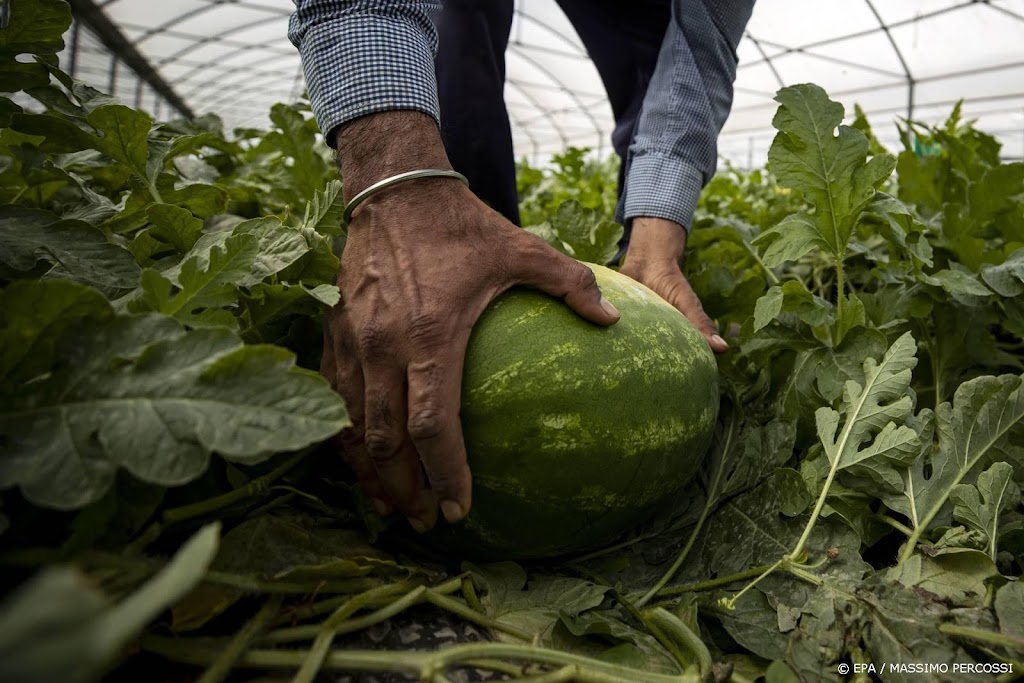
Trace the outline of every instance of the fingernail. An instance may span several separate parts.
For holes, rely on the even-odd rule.
[[[716,334],[711,337],[712,342],[716,343],[718,345],[728,349],[729,345],[720,335]]]
[[[381,499],[373,498],[372,500],[372,504],[376,512],[381,516],[386,516],[392,512],[392,506]]]
[[[412,528],[418,533],[423,534],[427,532],[428,528],[426,524],[422,521],[417,518],[409,517],[407,520]]]
[[[607,314],[614,317],[619,317],[619,312],[617,308],[608,300],[602,296],[600,301],[600,305]]]
[[[440,503],[441,510],[446,520],[451,523],[457,522],[462,519],[464,515],[462,507],[459,503],[451,500],[445,500]]]

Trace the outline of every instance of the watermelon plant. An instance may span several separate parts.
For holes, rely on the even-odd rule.
[[[333,166],[304,105],[273,108],[270,131],[226,130],[216,117],[161,123],[60,72],[55,63],[71,13],[63,0],[20,2],[0,40],[0,366],[0,681],[193,680],[313,680],[328,671],[394,672],[432,683],[457,680],[469,670],[508,680],[652,683],[843,680],[847,671],[884,680],[1010,680],[1024,671],[1024,518],[1020,493],[1024,471],[1024,164],[1001,161],[998,143],[953,112],[944,125],[901,124],[902,150],[892,154],[878,143],[863,115],[843,127],[845,109],[812,84],[783,88],[766,172],[726,169],[709,184],[688,239],[686,273],[733,349],[717,359],[721,398],[717,419],[692,414],[670,378],[645,395],[609,393],[587,411],[586,467],[567,471],[560,498],[544,503],[575,525],[583,511],[584,477],[612,482],[627,444],[648,449],[652,434],[637,425],[674,417],[711,430],[710,453],[695,471],[636,471],[646,492],[672,477],[669,506],[605,545],[548,559],[514,562],[526,543],[564,542],[568,524],[521,534],[543,512],[533,507],[553,465],[541,458],[523,467],[524,497],[488,510],[488,523],[521,533],[490,547],[491,561],[464,562],[462,554],[375,514],[325,441],[349,423],[344,406],[318,376],[321,313],[339,299],[333,283],[344,238]],[[577,259],[605,263],[615,252],[621,229],[610,221],[616,168],[570,150],[548,170],[520,167],[524,215],[532,230]],[[465,378],[483,447],[518,426],[481,379],[514,362],[484,338]],[[517,305],[556,306],[534,293],[494,306],[479,334],[496,334]],[[551,361],[549,387],[566,399],[566,377],[585,368]],[[623,333],[644,336],[655,323],[621,306]],[[540,367],[546,348],[542,339],[516,350],[525,366]],[[475,461],[481,485],[512,478]],[[552,447],[555,436],[538,433],[532,455]],[[617,274],[601,271],[606,290],[615,290]],[[547,394],[537,375],[534,403]]]

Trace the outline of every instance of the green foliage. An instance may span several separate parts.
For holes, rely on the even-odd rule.
[[[707,187],[688,238],[685,273],[733,349],[718,358],[724,396],[715,441],[698,480],[658,517],[606,550],[541,566],[503,562],[477,567],[438,556],[373,513],[358,488],[343,481],[333,448],[320,463],[312,447],[349,423],[342,403],[317,376],[322,312],[336,303],[341,185],[306,107],[278,105],[271,113],[272,130],[226,133],[217,117],[162,123],[70,78],[52,66],[71,13],[61,0],[16,3],[11,28],[0,33],[0,90],[35,100],[31,108],[0,97],[0,553],[7,579],[0,617],[0,681],[97,680],[126,657],[145,667],[159,657],[206,669],[203,681],[224,680],[234,667],[299,671],[306,682],[326,669],[396,671],[439,683],[467,664],[532,680],[685,683],[708,680],[839,681],[838,663],[1019,664],[1024,653],[1024,515],[1019,507],[1024,465],[1024,164],[1000,164],[998,143],[954,113],[940,127],[907,122],[897,160],[880,147],[861,111],[843,127],[844,108],[811,84],[781,90],[769,173],[726,168]],[[614,256],[622,229],[613,222],[617,165],[571,148],[542,170],[518,165],[523,223],[566,254],[600,263]],[[442,610],[485,629],[495,641],[426,652],[331,649],[333,642],[427,610]],[[209,525],[168,558],[205,520],[221,519],[226,534]]]
[[[241,463],[257,463],[280,451],[300,449],[332,435],[349,423],[340,400],[315,373],[294,367],[294,354],[285,348],[243,345],[243,340],[286,343],[295,322],[313,319],[339,299],[333,281],[338,262],[331,241],[341,233],[336,210],[340,191],[314,139],[315,126],[302,107],[276,107],[271,117],[279,127],[255,145],[223,137],[216,121],[158,126],[147,114],[126,107],[54,70],[57,79],[27,85],[42,108],[14,113],[0,133],[0,154],[8,161],[0,178],[0,274],[3,326],[0,336],[0,432],[6,456],[0,464],[0,487],[16,486],[34,504],[61,509],[79,508],[103,497],[121,467],[143,481],[169,486],[183,485],[205,472],[211,452]],[[17,22],[39,11],[39,26],[4,35],[4,49],[43,53],[61,48],[59,39],[46,40],[63,25],[64,4],[30,3],[14,12]],[[254,188],[271,173],[276,190],[263,201]],[[303,340],[292,348],[306,355],[309,344]]]
[[[574,200],[584,209],[596,210],[598,216],[607,218],[614,215],[617,197],[618,157],[612,154],[604,159],[588,158],[589,149],[571,147],[563,152],[552,157],[549,169],[533,169],[524,159],[517,165],[517,187],[520,199],[520,216],[521,224],[528,227],[542,224],[559,211],[563,203]]]
[[[7,597],[0,614],[0,680],[39,683],[60,680],[74,683],[96,680],[110,667],[125,646],[138,636],[149,623],[201,581],[217,549],[219,524],[212,524],[205,527],[184,544],[168,564],[134,591],[116,603],[90,583],[89,579],[74,567],[58,566],[48,568]]]
[[[604,217],[599,210],[583,208],[576,200],[570,200],[561,204],[551,220],[538,225],[527,227],[527,230],[539,236],[562,253],[582,261],[603,265],[611,261],[617,253],[619,240],[624,232],[621,226]]]
[[[58,309],[62,325],[86,312],[55,341],[51,359],[34,356],[31,381],[4,385],[0,426],[8,451],[0,466],[0,487],[19,486],[24,496],[37,505],[72,510],[99,499],[112,483],[118,467],[126,468],[143,481],[172,486],[189,482],[205,471],[211,452],[242,463],[257,463],[278,451],[294,450],[331,435],[348,422],[345,411],[329,388],[312,372],[295,368],[293,357],[286,350],[268,346],[245,346],[232,332],[218,327],[188,331],[175,321],[160,315],[116,316],[110,308],[95,307],[85,291],[64,291],[55,296],[83,303],[78,307],[63,306]],[[16,283],[2,292],[3,299],[53,300],[52,285],[69,290],[81,287],[58,281]],[[8,316],[4,339],[13,343],[38,329],[38,314],[26,320]]]

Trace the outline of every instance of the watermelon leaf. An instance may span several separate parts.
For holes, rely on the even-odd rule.
[[[49,567],[35,576],[6,599],[0,610],[0,680],[30,683],[61,680],[71,683],[85,683],[99,679],[125,646],[165,609],[177,602],[203,578],[217,550],[220,523],[213,523],[204,527],[183,545],[167,565],[152,578],[117,604],[97,589],[85,574],[69,566]]]
[[[611,261],[618,252],[618,243],[623,233],[623,227],[606,218],[599,210],[583,208],[575,199],[562,203],[549,223],[526,228],[546,241],[557,250],[581,261],[603,265]]]
[[[814,84],[801,84],[781,89],[775,97],[780,104],[772,124],[779,130],[769,151],[769,165],[781,185],[802,192],[815,207],[815,214],[796,219],[803,228],[792,233],[776,232],[777,239],[790,243],[809,243],[809,227],[813,227],[819,238],[836,258],[843,258],[855,224],[860,214],[895,168],[895,159],[886,153],[868,159],[868,139],[861,131],[841,124],[844,114],[843,106],[829,99],[824,90]],[[795,247],[775,248],[790,253],[799,253],[803,248]]]
[[[908,560],[921,536],[946,512],[951,497],[960,485],[978,484],[981,472],[979,466],[985,463],[1009,462],[1018,467],[1024,460],[1024,453],[1014,440],[1014,435],[1021,433],[1024,422],[1024,381],[1020,376],[1005,375],[997,377],[985,376],[964,383],[956,391],[952,403],[942,403],[936,412],[938,447],[926,457],[920,457],[904,472],[905,484],[902,496],[887,496],[886,502],[909,518],[912,532],[900,558],[904,561]],[[994,495],[995,481],[987,479],[985,487]]]
[[[1012,479],[1014,473],[1013,467],[1003,461],[994,464],[979,476],[976,484],[959,484],[951,491],[950,500],[954,504],[953,517],[971,529],[980,533],[987,539],[989,555],[994,563],[997,556],[997,543],[1001,512],[1014,508],[1021,502],[1021,489]]]
[[[213,450],[237,462],[256,463],[277,451],[298,449],[334,434],[349,423],[341,400],[315,373],[295,368],[293,355],[280,348],[242,345],[241,340],[225,329],[186,331],[172,318],[151,314],[143,316],[122,316],[102,321],[85,320],[64,330],[50,365],[35,367],[46,374],[31,383],[5,383],[0,394],[0,432],[7,452],[0,464],[0,487],[19,486],[26,497],[37,505],[61,509],[74,509],[99,499],[111,485],[118,468],[124,467],[142,480],[169,486],[182,484],[202,474]],[[15,330],[39,327],[30,321],[13,320]]]
[[[59,269],[59,276],[113,292],[135,287],[138,283],[140,270],[129,251],[110,242],[100,230],[83,221],[62,219],[48,211],[7,206],[0,208],[0,265],[27,275],[43,260],[53,276],[54,268]]]

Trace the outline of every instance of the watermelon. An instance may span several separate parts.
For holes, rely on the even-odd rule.
[[[696,473],[711,441],[719,404],[717,364],[704,338],[682,314],[645,286],[610,269],[591,264],[603,293],[621,312],[621,321],[607,329],[583,320],[559,300],[531,289],[515,288],[496,299],[477,322],[469,342],[463,379],[461,417],[473,483],[473,507],[465,521],[438,529],[439,540],[466,556],[509,559],[546,558],[607,544],[677,498]]]

